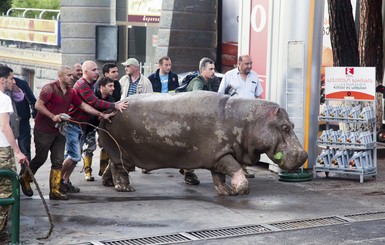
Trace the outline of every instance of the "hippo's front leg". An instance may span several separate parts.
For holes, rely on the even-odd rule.
[[[211,171],[213,180],[214,186],[218,194],[222,196],[237,195],[225,182],[226,175],[224,174],[213,171]]]
[[[128,184],[130,184],[128,171],[125,170],[121,164],[116,164],[112,162],[111,163],[111,168],[112,178],[115,186],[115,190],[119,192],[132,192],[136,190],[131,186]]]
[[[234,159],[232,155],[228,154],[228,155],[223,156],[217,163],[215,167],[215,171],[229,176],[231,177],[231,182],[232,190],[235,194],[233,195],[248,195],[250,190],[248,181],[245,176],[244,172],[240,164]],[[214,184],[216,184],[214,178],[214,174],[213,177]],[[223,183],[225,183],[225,179],[222,179]],[[217,184],[216,187],[217,189]]]

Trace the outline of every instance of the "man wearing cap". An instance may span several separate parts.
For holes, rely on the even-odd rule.
[[[122,95],[121,100],[129,96],[136,94],[149,93],[153,93],[152,85],[149,79],[140,73],[139,62],[134,58],[130,58],[121,64],[125,66],[126,75],[122,77],[119,81],[121,87]],[[105,186],[115,185],[115,190],[120,192],[121,191],[133,191],[130,189],[121,188],[129,183],[129,178],[128,174],[124,168],[120,165],[115,165],[111,160],[103,174],[102,179]],[[134,171],[135,168],[127,170],[130,171]]]
[[[122,91],[122,99],[123,99],[131,95],[137,94],[148,93],[152,93],[153,91],[152,85],[149,79],[140,73],[140,71],[139,62],[134,58],[130,58],[121,64],[125,66],[126,75],[122,77],[119,81],[121,85]]]

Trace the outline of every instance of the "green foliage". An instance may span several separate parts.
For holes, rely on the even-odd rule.
[[[10,7],[11,9],[12,0],[1,0],[0,3],[0,15],[3,14],[5,14]]]
[[[59,10],[60,8],[60,0],[13,0],[12,3],[13,1],[12,7],[27,8],[50,9],[54,9]]]
[[[15,8],[26,8],[45,9],[50,9],[59,10],[60,8],[60,0],[10,0],[8,1],[12,2],[12,7]],[[28,11],[26,15],[27,18],[34,18],[40,14],[40,11]],[[52,19],[52,18],[57,16],[57,13],[47,13],[42,17],[45,19]],[[13,11],[11,16],[20,16],[22,12],[20,11]]]

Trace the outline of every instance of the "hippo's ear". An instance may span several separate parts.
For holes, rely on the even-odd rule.
[[[280,108],[278,107],[272,107],[274,108],[270,108],[268,112],[268,117],[271,118],[275,118],[277,117],[279,112],[280,112]]]

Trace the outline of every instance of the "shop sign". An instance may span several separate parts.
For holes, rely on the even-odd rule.
[[[162,4],[162,0],[129,0],[127,4],[128,8],[128,22],[147,23],[159,23],[160,21],[161,9]]]
[[[376,85],[375,72],[375,67],[327,67],[325,73],[325,99],[358,100],[368,100],[373,101],[375,98]]]

